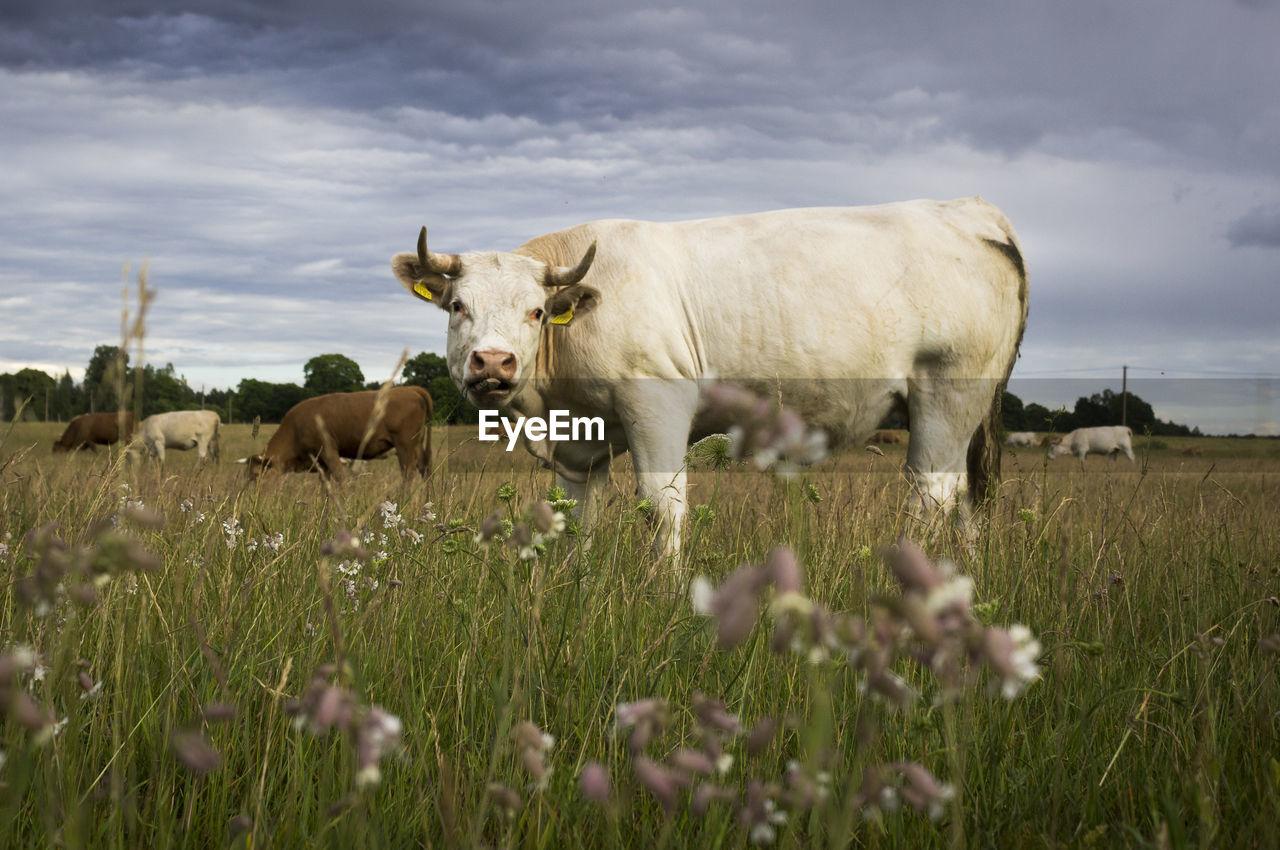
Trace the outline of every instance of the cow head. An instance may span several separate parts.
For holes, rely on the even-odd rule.
[[[240,459],[236,462],[246,464],[248,476],[250,481],[255,481],[269,472],[279,471],[274,468],[270,457],[263,455],[257,455]]]
[[[426,247],[426,227],[420,231],[416,254],[402,253],[392,258],[392,267],[398,279],[415,297],[432,303],[449,313],[447,359],[453,381],[477,407],[504,406],[516,396],[532,374],[543,326],[548,323],[568,325],[598,305],[601,295],[598,289],[580,283],[594,261],[596,246],[593,242],[575,267],[551,267],[529,257],[513,253],[487,252],[460,255],[430,253]]]
[[[1048,451],[1048,458],[1053,459],[1070,453],[1065,440],[1060,440],[1050,443]]]

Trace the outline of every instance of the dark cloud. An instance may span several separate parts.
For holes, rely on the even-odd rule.
[[[1226,233],[1229,243],[1236,247],[1257,247],[1280,248],[1280,204],[1271,204],[1256,207],[1232,223]]]
[[[509,249],[539,233],[604,216],[677,219],[782,207],[983,194],[1006,210],[1022,237],[1032,279],[1032,316],[1020,368],[1035,370],[1138,350],[1156,366],[1254,368],[1278,358],[1270,253],[1230,248],[1280,245],[1280,211],[1260,201],[1280,194],[1280,115],[1272,92],[1280,67],[1273,43],[1280,13],[1275,2],[1126,4],[1087,0],[1065,6],[984,0],[964,4],[713,1],[685,7],[613,2],[474,0],[464,3],[202,0],[161,5],[151,0],[13,0],[0,7],[0,299],[21,298],[27,325],[57,332],[0,331],[0,361],[83,365],[94,345],[117,335],[120,261],[149,255],[159,291],[150,351],[190,375],[220,381],[250,374],[293,381],[307,357],[341,343],[373,375],[404,346],[440,350],[445,326],[436,311],[405,304],[386,264],[426,223],[441,250]]]

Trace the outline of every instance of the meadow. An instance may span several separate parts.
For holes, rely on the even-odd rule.
[[[553,479],[524,454],[476,443],[473,428],[436,428],[436,464],[430,480],[403,485],[393,460],[377,460],[336,488],[301,474],[249,485],[234,460],[264,446],[272,427],[224,426],[221,464],[199,467],[193,453],[171,452],[167,466],[124,464],[117,451],[53,456],[48,448],[62,426],[21,422],[0,432],[0,647],[6,716],[0,728],[0,845],[86,847],[737,847],[767,843],[782,847],[1280,847],[1280,559],[1280,440],[1134,439],[1138,463],[1045,458],[1043,449],[1005,450],[1002,486],[971,546],[950,526],[922,534],[907,516],[901,445],[852,448],[787,480],[733,463],[693,471],[685,570],[652,572],[647,506],[633,496],[628,464],[616,464],[602,521],[585,552],[573,526],[523,553],[501,538],[520,535],[526,503],[546,498]],[[926,665],[905,657],[896,670],[920,697],[897,707],[876,699],[843,653],[774,651],[767,611],[739,643],[718,646],[716,622],[691,606],[695,576],[717,583],[786,544],[804,569],[804,595],[829,610],[880,623],[902,593],[881,552],[905,534],[973,580],[973,615],[984,624],[1026,624],[1040,643],[1039,678],[1011,700],[991,691],[993,671],[977,664],[953,694]],[[925,802],[913,798],[909,771],[868,796],[870,766],[920,764],[947,787]],[[695,763],[722,722],[715,768]]]

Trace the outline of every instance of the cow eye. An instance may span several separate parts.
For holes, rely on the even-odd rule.
[[[540,321],[544,314],[543,308],[535,308],[530,315],[531,319],[535,321]]]
[[[465,312],[464,308],[460,300],[456,299],[452,299],[449,306],[452,313],[459,316]]]

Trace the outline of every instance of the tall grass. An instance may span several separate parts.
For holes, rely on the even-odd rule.
[[[839,659],[814,664],[770,651],[767,627],[728,651],[715,647],[715,629],[692,611],[687,589],[694,574],[719,581],[743,562],[762,562],[775,544],[791,545],[806,569],[807,595],[831,609],[866,616],[894,587],[879,550],[911,529],[899,447],[844,453],[787,482],[736,468],[693,472],[688,552],[686,571],[676,578],[650,574],[651,529],[620,464],[590,550],[566,533],[525,561],[510,546],[473,539],[491,513],[519,524],[522,504],[545,496],[551,481],[531,460],[474,443],[467,428],[437,432],[436,468],[429,482],[402,484],[394,463],[380,460],[330,493],[311,475],[292,475],[248,487],[237,464],[203,465],[175,452],[166,468],[121,463],[117,452],[53,457],[48,450],[58,426],[18,423],[0,446],[0,652],[27,645],[38,653],[40,673],[21,673],[14,688],[64,723],[44,743],[11,710],[0,731],[0,844],[7,846],[744,846],[741,800],[711,805],[703,816],[680,804],[669,813],[636,777],[614,717],[617,704],[664,697],[671,713],[653,749],[659,756],[693,741],[695,692],[720,698],[748,729],[761,717],[778,719],[780,732],[755,756],[735,739],[726,787],[782,778],[790,761],[819,761],[832,778],[828,805],[778,826],[779,846],[1280,846],[1276,657],[1264,640],[1280,630],[1275,507],[1280,459],[1259,440],[1244,449],[1202,437],[1203,457],[1150,448],[1136,467],[1091,459],[1083,474],[1071,458],[1043,464],[1043,450],[1006,454],[1005,481],[975,547],[945,528],[923,545],[975,579],[978,614],[990,623],[1028,623],[1043,643],[1042,678],[1013,702],[977,690],[947,710],[925,670],[907,671],[924,699],[895,714],[872,705]],[[41,617],[15,591],[41,557],[27,532],[52,522],[68,544],[105,547],[101,522],[119,513],[121,527],[159,561],[152,570],[118,557],[104,568],[114,575],[86,605],[67,597]],[[364,708],[377,705],[403,722],[403,749],[381,763],[381,782],[358,788],[360,755],[353,736],[300,724],[297,704],[317,673]],[[940,823],[906,810],[868,819],[849,808],[867,764],[915,759],[959,789]],[[523,720],[554,737],[545,789],[537,788],[512,733]],[[223,459],[256,453],[270,432],[224,427]],[[604,805],[584,797],[578,779],[589,762],[602,764],[613,790]],[[364,563],[321,550],[345,531],[357,533],[372,554]],[[159,528],[132,521],[145,508],[164,517]],[[202,763],[190,736],[218,754]],[[207,707],[234,705],[230,722]]]

